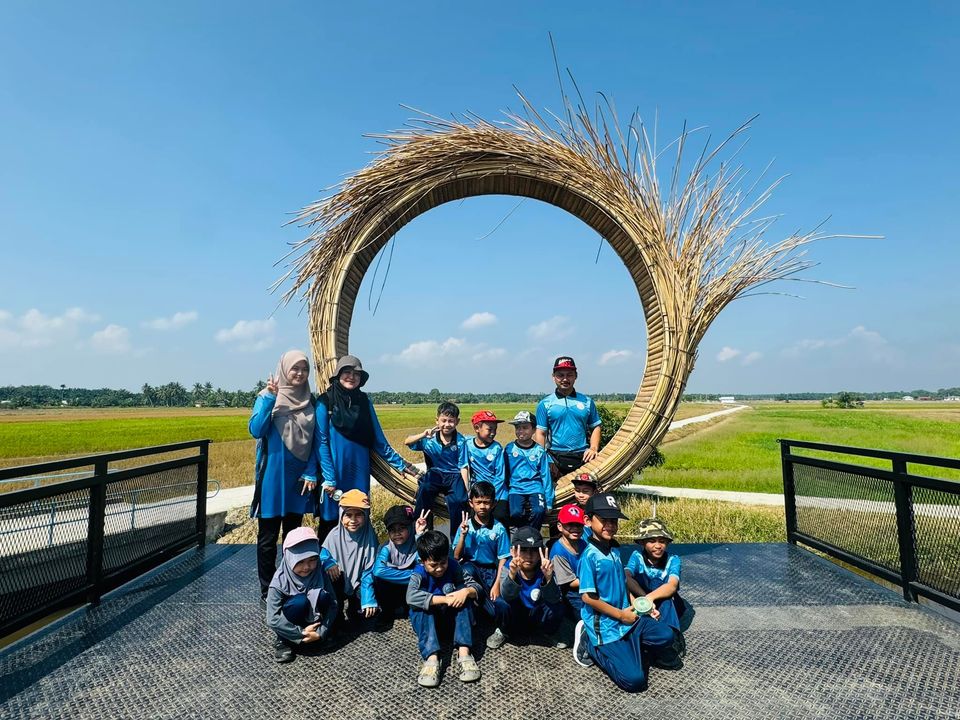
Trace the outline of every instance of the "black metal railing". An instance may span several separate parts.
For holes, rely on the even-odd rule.
[[[800,542],[901,587],[905,599],[916,602],[919,595],[960,612],[960,482],[910,473],[911,464],[960,471],[960,460],[904,453],[780,439],[784,489],[787,537],[790,543]],[[799,449],[881,462],[889,467],[876,467],[795,453]]]
[[[87,602],[97,603],[104,593],[145,572],[192,545],[205,543],[208,457],[209,440],[201,440],[0,469],[0,483],[16,489],[0,493],[0,638],[56,611]],[[117,469],[114,464],[162,454],[190,452],[184,457]],[[37,479],[58,479],[56,473],[75,478],[45,485]],[[85,472],[71,472],[80,468],[91,468]]]

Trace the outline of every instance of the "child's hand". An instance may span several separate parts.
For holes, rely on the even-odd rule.
[[[446,594],[447,604],[454,608],[462,608],[468,599],[469,589],[463,588],[447,595]]]
[[[627,608],[620,610],[619,621],[623,624],[631,625],[637,621],[638,617],[632,608]]]
[[[363,616],[368,619],[374,616],[379,609],[378,607],[369,607],[363,609],[360,611]]]
[[[330,579],[335,582],[341,577],[341,570],[339,566],[335,564],[328,569],[327,573]]]
[[[549,582],[553,575],[553,565],[549,558],[549,554],[546,548],[539,548],[540,561],[541,561],[540,565],[543,576],[543,583],[545,584]]]
[[[651,618],[655,620],[659,620],[660,616],[660,613],[658,609],[655,608],[648,613]]]
[[[470,526],[470,517],[468,512],[464,511],[462,514],[462,519],[460,527],[461,532],[465,535],[469,532]]]
[[[278,378],[271,374],[268,378],[266,382],[266,389],[270,394],[277,395],[278,391],[279,383],[279,378]]]
[[[421,511],[419,518],[415,522],[415,535],[420,535],[426,531],[428,525],[428,521],[427,519],[431,511],[429,509]]]
[[[500,587],[499,576],[494,582],[490,590],[489,594],[489,598],[491,602],[495,602],[500,596]]]
[[[432,438],[439,430],[439,426],[434,426],[434,427],[423,430],[423,438],[425,439]]]
[[[307,626],[303,629],[302,634],[303,638],[302,642],[307,643],[316,642],[322,639],[319,633],[320,622],[318,622]]]
[[[510,550],[511,554],[511,559],[508,571],[509,575],[512,580],[516,580],[519,571],[520,555],[520,550],[518,546],[511,546]]]

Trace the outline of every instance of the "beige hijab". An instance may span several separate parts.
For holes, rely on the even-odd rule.
[[[306,361],[309,368],[309,362],[304,352],[292,349],[281,356],[276,372],[278,387],[277,399],[272,412],[272,420],[284,444],[291,453],[301,461],[306,461],[310,456],[315,425],[315,412],[310,389],[309,380],[302,385],[296,387],[290,384],[287,376],[291,368],[300,361]]]

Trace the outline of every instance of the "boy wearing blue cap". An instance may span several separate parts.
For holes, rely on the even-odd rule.
[[[588,501],[586,513],[593,532],[578,564],[578,577],[583,605],[581,619],[575,631],[574,660],[585,668],[596,663],[618,687],[629,692],[642,692],[647,686],[645,666],[648,659],[655,665],[659,654],[673,642],[673,629],[666,623],[658,622],[659,614],[655,608],[640,616],[633,609],[627,587],[624,569],[615,537],[621,518],[626,518],[612,494],[596,494]]]

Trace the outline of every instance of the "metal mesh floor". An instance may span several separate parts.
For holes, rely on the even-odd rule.
[[[651,670],[649,691],[635,696],[621,692],[597,669],[574,665],[570,651],[535,645],[507,645],[499,650],[476,652],[484,678],[468,686],[447,671],[439,690],[420,689],[415,682],[419,661],[415,638],[405,619],[385,633],[370,632],[345,639],[330,651],[278,666],[272,660],[271,633],[265,628],[259,607],[253,546],[219,545],[192,552],[110,595],[99,607],[78,612],[0,653],[0,718],[269,718],[298,716],[372,718],[535,718],[550,715],[602,718],[960,718],[960,626],[928,610],[901,602],[898,595],[790,545],[700,545],[675,547],[684,557],[684,595],[698,610],[687,636],[687,663],[681,671]]]

